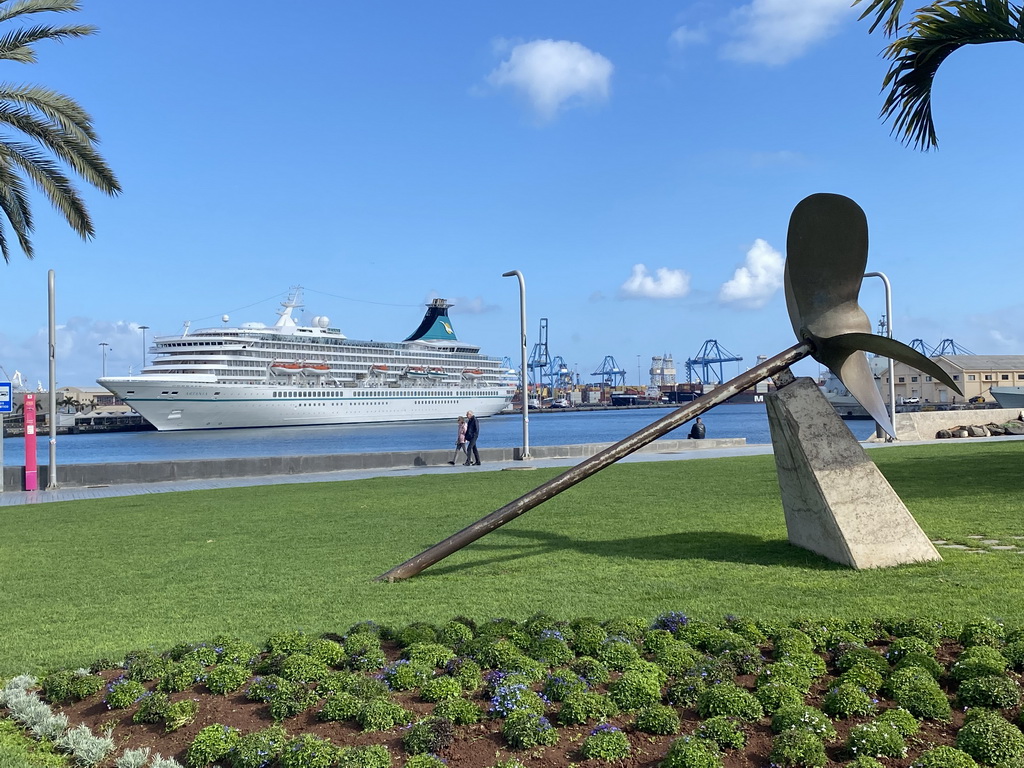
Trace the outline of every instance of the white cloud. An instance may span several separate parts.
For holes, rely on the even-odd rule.
[[[680,49],[687,49],[693,46],[703,44],[708,41],[708,35],[705,27],[689,27],[684,25],[675,29],[670,36],[670,40],[673,45]]]
[[[737,305],[747,308],[758,308],[765,305],[772,296],[783,286],[784,260],[781,254],[763,239],[757,238],[747,253],[744,265],[736,269],[732,278],[721,286],[719,293],[719,300],[724,303]]]
[[[511,49],[508,58],[489,74],[488,81],[494,87],[509,87],[526,97],[533,109],[541,120],[552,120],[560,110],[585,104],[605,102],[608,98],[613,65],[608,59],[578,43],[561,40],[536,40],[517,45]]]
[[[733,40],[723,46],[722,53],[725,58],[741,62],[774,65],[782,65],[802,55],[815,44],[833,35],[842,21],[855,13],[849,0],[754,0],[732,12]]]
[[[685,297],[690,291],[690,276],[686,271],[663,268],[658,268],[653,276],[648,271],[644,264],[634,264],[631,275],[620,287],[622,295],[631,298],[641,298],[668,299]]]

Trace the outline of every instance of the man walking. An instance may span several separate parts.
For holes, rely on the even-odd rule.
[[[467,411],[466,448],[467,459],[464,465],[480,465],[480,459],[477,447],[477,441],[479,433],[478,421],[472,411]]]

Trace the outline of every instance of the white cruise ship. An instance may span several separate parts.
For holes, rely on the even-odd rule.
[[[138,376],[100,378],[96,381],[162,431],[275,426],[342,424],[453,419],[471,410],[480,418],[498,413],[509,404],[516,389],[500,359],[482,356],[478,347],[458,341],[447,312],[450,305],[443,299],[433,300],[417,330],[401,343],[350,340],[324,316],[313,317],[309,326],[298,325],[291,312],[302,305],[301,290],[295,288],[284,303],[274,326],[246,322],[239,327],[202,329],[175,336],[157,337],[152,344],[153,359]]]

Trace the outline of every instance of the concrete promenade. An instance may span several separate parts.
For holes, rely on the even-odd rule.
[[[0,494],[0,507],[9,506],[198,490],[302,483],[335,482],[380,477],[401,477],[430,474],[463,474],[468,472],[523,471],[539,468],[569,467],[598,451],[592,450],[595,446],[605,447],[610,444],[592,444],[588,446],[541,446],[530,451],[534,457],[527,461],[504,456],[503,449],[481,449],[482,465],[470,467],[447,465],[451,452],[445,451],[446,457],[439,464],[398,463],[399,454],[361,454],[361,456],[388,456],[388,466],[362,467],[303,473],[270,473],[258,476],[236,477],[211,477],[162,481],[89,485],[32,491],[10,490]],[[708,440],[701,441],[657,441],[643,450],[621,459],[620,463],[701,459],[772,454],[771,444],[748,445],[742,440]],[[951,444],[969,445],[981,442],[1024,440],[1024,435],[953,440],[931,440],[893,443],[875,442],[860,443],[870,450],[910,444]],[[487,458],[493,452],[500,457],[494,460]],[[62,468],[58,466],[58,479]]]

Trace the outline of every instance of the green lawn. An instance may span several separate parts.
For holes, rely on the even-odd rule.
[[[397,625],[415,620],[440,621],[456,616],[524,618],[540,610],[561,617],[653,616],[672,609],[715,620],[728,612],[753,618],[789,619],[802,616],[1016,617],[1024,600],[1024,556],[1009,552],[973,554],[943,549],[944,562],[857,573],[788,545],[772,456],[615,465],[405,583],[377,583],[373,578],[521,494],[558,472],[489,472],[206,491],[3,508],[0,566],[4,602],[0,627],[0,677],[78,664],[148,646],[160,649],[226,632],[257,642],[282,630],[342,631],[361,619]],[[1024,534],[1021,481],[1024,441],[887,448],[870,453],[930,537],[964,542],[975,533],[1012,543]]]

